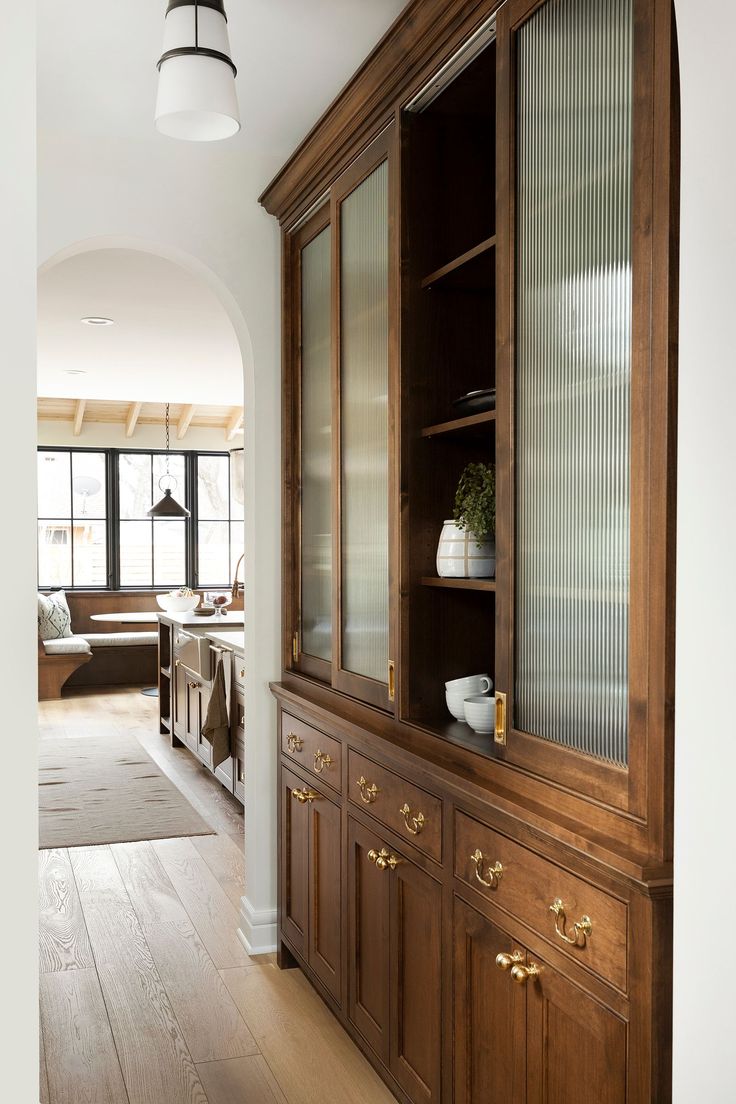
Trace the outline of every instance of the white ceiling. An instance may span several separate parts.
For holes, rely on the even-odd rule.
[[[151,254],[109,249],[77,255],[40,276],[38,393],[43,396],[242,404],[242,369],[237,341],[225,313],[207,287],[174,264]],[[287,158],[404,7],[404,0],[226,0],[232,52],[238,71],[237,86],[243,130],[223,144],[231,153],[277,165]],[[166,0],[38,0],[38,123],[40,152],[48,141],[67,151],[99,142],[101,153],[107,140],[135,143],[138,160],[142,147],[174,142],[155,131],[153,116]],[[100,330],[79,324],[81,316],[112,316],[117,325]],[[86,375],[66,376],[68,369],[83,369]],[[206,158],[207,146],[191,152]]]
[[[243,405],[243,376],[240,350],[233,327],[218,299],[200,279],[160,256],[133,250],[104,249],[83,253],[60,262],[40,274],[38,290],[38,392],[40,396],[233,405]],[[100,315],[114,320],[114,326],[98,327],[81,324],[81,318]],[[66,374],[80,369],[85,375]]]
[[[248,150],[287,156],[304,136],[404,7],[405,0],[225,0],[233,58],[238,69],[237,87],[242,125],[240,134],[228,140]],[[166,0],[38,0],[38,110],[41,130],[124,136],[169,142],[155,132],[153,120],[157,75],[155,66],[161,51]]]

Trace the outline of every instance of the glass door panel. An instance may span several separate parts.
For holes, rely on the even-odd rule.
[[[334,216],[338,229],[337,261],[339,317],[338,363],[339,485],[340,512],[338,609],[339,645],[332,680],[339,689],[386,708],[393,695],[389,692],[390,630],[389,596],[390,524],[389,511],[392,448],[389,429],[390,349],[389,297],[390,263],[388,135],[345,173],[336,190]]]
[[[548,0],[519,30],[517,37],[517,217],[516,416],[515,727],[531,734],[619,766],[627,764],[631,375],[632,0],[612,0],[582,7],[576,0]]]
[[[331,309],[331,229],[328,225],[301,249],[301,564],[300,646],[303,653],[329,663],[332,651],[332,462]]]

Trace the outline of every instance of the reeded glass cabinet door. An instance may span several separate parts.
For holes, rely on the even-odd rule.
[[[501,281],[498,309],[505,360],[499,371],[499,584],[505,595],[497,610],[500,648],[496,688],[506,694],[505,757],[539,773],[623,807],[631,807],[630,776],[633,708],[630,652],[646,613],[632,597],[644,574],[641,544],[634,539],[632,518],[644,501],[646,406],[635,406],[651,371],[644,337],[651,324],[649,305],[635,295],[636,282],[649,266],[637,227],[651,200],[646,194],[653,121],[634,106],[635,64],[646,65],[648,0],[545,0],[511,0],[499,15],[499,53],[512,85],[502,100],[499,140],[500,259],[506,258],[512,282]],[[635,13],[642,42],[635,52]]]
[[[331,346],[331,226],[324,221],[327,214],[311,230],[312,235],[300,250],[300,428],[300,580],[299,643],[302,666],[323,677],[330,678],[332,647],[332,369]]]
[[[394,692],[390,685],[391,637],[389,598],[391,469],[393,452],[389,429],[390,357],[389,287],[391,280],[390,249],[388,139],[380,139],[337,183],[333,201],[333,224],[336,228],[335,270],[338,329],[336,377],[338,434],[335,443],[337,462],[340,524],[336,539],[336,560],[339,566],[336,581],[337,640],[333,646],[333,686],[375,704],[388,708]]]

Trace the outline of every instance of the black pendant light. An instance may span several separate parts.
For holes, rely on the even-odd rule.
[[[166,437],[166,473],[159,481],[159,488],[165,492],[163,498],[152,507],[147,513],[151,518],[185,518],[190,516],[190,511],[178,503],[172,496],[172,489],[176,489],[177,483],[176,478],[170,474],[169,468],[170,448],[170,406],[167,402],[165,415]],[[164,486],[165,481],[169,481],[169,486]]]

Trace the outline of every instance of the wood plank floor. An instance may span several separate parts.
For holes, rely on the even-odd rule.
[[[238,908],[244,889],[242,808],[185,749],[171,749],[167,737],[158,736],[157,701],[130,689],[79,694],[39,705],[40,739],[131,732],[216,831],[213,836],[39,851],[40,907],[39,943],[41,1046],[40,1099],[45,1104],[388,1104],[394,1099],[299,971],[279,971],[272,956],[250,959],[237,938]]]

